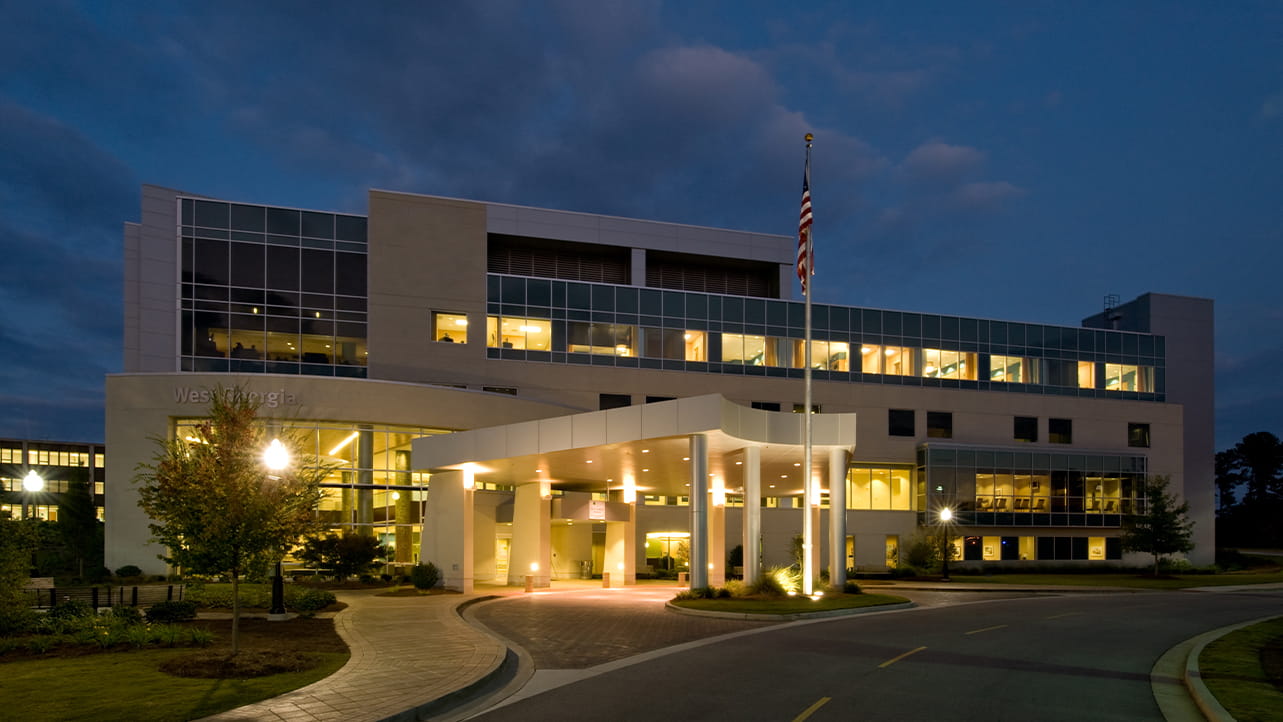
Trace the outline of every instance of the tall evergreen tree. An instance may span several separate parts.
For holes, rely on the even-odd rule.
[[[67,491],[61,494],[58,503],[58,517],[56,527],[65,547],[70,553],[79,577],[84,578],[86,565],[95,571],[103,565],[103,525],[97,518],[87,468],[73,471],[69,479]]]
[[[155,539],[167,548],[161,558],[189,573],[224,574],[231,579],[233,590],[232,654],[239,653],[239,579],[250,565],[282,550],[318,526],[314,511],[321,498],[320,483],[327,472],[300,437],[282,436],[278,438],[290,462],[279,469],[264,456],[272,440],[258,418],[258,406],[242,389],[220,387],[212,391],[209,418],[195,428],[192,439],[155,439],[159,449],[152,465],[144,465],[135,480],[140,486],[140,505],[154,522],[149,525]]]

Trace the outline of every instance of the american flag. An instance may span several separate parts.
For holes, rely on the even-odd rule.
[[[799,240],[797,254],[796,271],[804,293],[808,293],[809,276],[814,275],[814,255],[811,239],[812,212],[809,185],[810,167],[809,143],[808,151],[805,165],[798,233]]]

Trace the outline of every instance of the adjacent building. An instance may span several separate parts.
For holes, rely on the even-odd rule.
[[[1116,564],[1126,561],[1118,542],[1122,515],[1144,507],[1143,478],[1167,474],[1197,519],[1195,563],[1213,560],[1212,301],[1156,294],[1113,305],[1076,327],[822,304],[813,307],[814,447],[811,469],[802,470],[804,303],[792,298],[795,240],[790,237],[374,190],[365,216],[231,202],[145,185],[140,222],[125,224],[125,371],[107,378],[107,564],[163,572],[130,480],[137,464],[152,458],[155,436],[179,435],[204,413],[210,387],[236,385],[255,395],[272,422],[312,438],[316,456],[335,466],[319,514],[331,525],[379,536],[394,549],[398,565],[434,560],[457,589],[488,581],[549,583],[558,578],[606,572],[619,584],[646,573],[688,569],[694,583],[716,583],[730,572],[792,562],[793,539],[803,528],[802,490],[807,478],[817,487],[815,567],[878,570],[900,563],[903,549],[920,533],[953,536],[959,561],[980,564]],[[935,525],[941,508],[954,510],[956,524],[944,531]]]

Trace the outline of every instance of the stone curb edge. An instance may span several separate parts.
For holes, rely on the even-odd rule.
[[[1183,676],[1183,681],[1195,703],[1206,718],[1214,722],[1233,722],[1234,718],[1219,702],[1203,682],[1199,662],[1200,655],[1208,644],[1242,628],[1278,618],[1278,614],[1223,627],[1203,634],[1192,640],[1194,644],[1186,660]]]

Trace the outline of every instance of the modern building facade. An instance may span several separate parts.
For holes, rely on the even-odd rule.
[[[91,497],[99,519],[104,519],[105,456],[103,444],[21,439],[0,439],[0,514],[7,513],[13,518],[36,518],[48,521],[59,521],[59,508],[67,494],[79,489]],[[33,472],[39,480],[39,490],[28,489],[23,481]]]
[[[794,238],[374,190],[366,217],[237,203],[145,186],[140,222],[125,225],[125,371],[107,379],[107,563],[161,571],[130,477],[156,451],[152,437],[179,434],[205,411],[210,387],[236,385],[255,395],[272,422],[311,436],[318,457],[335,466],[320,513],[330,524],[378,535],[394,548],[398,564],[434,560],[458,589],[479,581],[548,582],[592,570],[624,584],[645,571],[687,569],[696,583],[723,579],[731,549],[742,545],[745,572],[792,561],[793,537],[801,532],[803,480],[817,485],[815,568],[886,569],[914,537],[934,528],[939,508],[956,509],[955,542],[960,563],[1125,563],[1118,541],[1122,515],[1144,507],[1142,479],[1162,473],[1190,503],[1197,526],[1196,564],[1212,560],[1212,302],[1150,293],[1073,327],[815,304],[812,339],[816,446],[809,474],[802,467],[803,303],[792,299]]]

